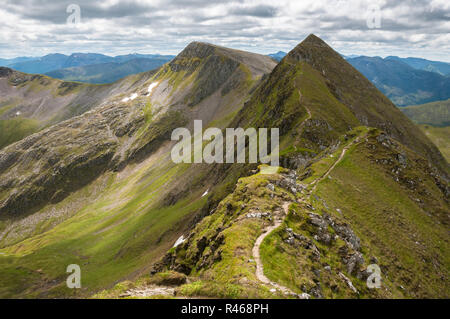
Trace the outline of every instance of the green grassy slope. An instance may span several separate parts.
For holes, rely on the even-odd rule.
[[[131,280],[134,286],[145,285],[180,271],[190,278],[176,288],[179,295],[236,298],[291,297],[260,281],[253,252],[257,238],[277,219],[282,224],[263,241],[260,250],[265,276],[297,294],[308,294],[312,297],[345,298],[447,297],[449,260],[448,229],[448,183],[442,170],[445,160],[427,138],[389,101],[320,39],[310,36],[281,62],[270,75],[262,77],[271,64],[263,57],[194,42],[169,64],[144,79],[133,76],[126,80],[136,85],[106,105],[39,134],[41,144],[26,148],[34,139],[15,144],[0,153],[0,203],[7,214],[0,216],[0,277],[5,278],[0,289],[0,297],[119,297]],[[268,175],[251,171],[256,165],[173,164],[170,158],[170,131],[177,126],[191,125],[198,117],[205,120],[204,126],[280,127],[282,160],[277,173]],[[78,263],[82,270],[82,290],[70,290],[65,285],[65,266]],[[383,281],[382,289],[371,290],[365,285],[370,263],[380,264]],[[67,187],[87,175],[92,179],[75,189]],[[31,181],[29,187],[21,187],[13,175],[20,174],[22,181]],[[150,98],[145,94],[150,83],[158,83]],[[180,246],[171,247],[182,234],[186,239]],[[122,101],[132,92],[138,94],[137,99]],[[65,174],[50,171],[58,166]],[[55,184],[63,193],[54,193]],[[150,271],[160,273],[148,277]]]
[[[439,101],[418,105],[411,106],[400,108],[410,119],[416,123],[421,124],[426,124],[441,127],[446,126],[450,126],[450,99],[443,101]]]
[[[45,232],[0,250],[0,274],[3,279],[0,294],[4,297],[48,297],[88,296],[100,288],[106,287],[112,283],[146,267],[150,261],[169,248],[177,236],[177,229],[182,229],[191,215],[200,208],[206,199],[199,196],[189,196],[172,207],[161,207],[158,203],[164,194],[161,189],[182,176],[183,167],[158,166],[150,170],[146,164],[128,177],[121,178],[114,174],[108,177],[107,185],[100,196],[90,203],[86,202],[77,209],[77,214]],[[77,292],[67,288],[65,284],[65,267],[73,263],[81,265],[83,290]],[[81,194],[77,193],[66,199],[67,204]]]
[[[361,297],[374,297],[441,298],[449,295],[447,278],[450,259],[449,242],[447,231],[449,220],[445,213],[449,208],[442,191],[437,186],[425,162],[410,151],[395,143],[385,146],[377,141],[377,133],[371,133],[367,141],[362,142],[350,148],[342,160],[324,180],[320,182],[310,198],[311,205],[317,214],[327,214],[348,224],[361,240],[363,254],[367,262],[376,263],[381,267],[383,287],[380,291],[366,289],[364,281],[350,276]],[[336,283],[323,268],[324,261],[330,266],[334,274],[336,267],[343,269],[339,264],[341,243],[337,242],[330,245],[319,245],[326,261],[321,259],[322,265],[314,265],[304,254],[294,251],[282,240],[287,237],[281,227],[279,232],[273,233],[265,243],[263,256],[268,269],[266,273],[269,277],[294,289],[308,283],[310,277],[318,277],[328,297],[339,298],[356,296],[334,288]],[[285,227],[289,227],[307,236],[314,233],[308,225],[307,209],[299,207],[288,216]],[[407,155],[407,163],[404,167],[392,153]],[[322,171],[323,159],[312,166],[313,171]],[[319,276],[312,274],[314,269],[322,270]],[[372,256],[376,256],[376,261],[369,262]],[[399,173],[391,173],[393,168]]]
[[[39,130],[40,126],[38,121],[32,119],[20,118],[15,118],[8,120],[0,120],[0,149],[21,139]]]
[[[419,125],[420,128],[427,136],[439,149],[448,162],[450,162],[450,126],[442,127],[436,127],[428,125]]]
[[[448,296],[448,272],[450,261],[449,239],[447,234],[449,206],[444,194],[445,190],[423,158],[375,129],[359,128],[351,134],[360,139],[350,139],[337,149],[313,164],[311,178],[296,182],[302,190],[294,193],[281,185],[287,170],[282,168],[276,175],[253,175],[239,180],[233,193],[224,199],[213,213],[196,226],[182,245],[170,250],[163,260],[163,267],[189,274],[192,282],[175,288],[178,296],[202,296],[228,298],[282,297],[281,293],[258,281],[255,276],[256,266],[252,254],[253,245],[265,226],[271,223],[267,216],[262,218],[248,217],[249,213],[270,213],[273,219],[283,202],[291,202],[289,212],[283,223],[264,240],[260,250],[266,276],[296,293],[309,293],[314,297],[337,298],[442,298]],[[366,283],[368,264],[377,264],[381,269],[381,289],[369,289]],[[334,221],[326,229],[317,227],[312,218]],[[349,258],[361,253],[362,261],[350,269]],[[289,238],[291,232],[303,238],[298,242]],[[341,274],[352,282],[356,292],[351,289]],[[114,296],[114,290],[102,293],[102,297]],[[360,248],[348,244],[355,237]],[[345,145],[349,150],[340,158]],[[143,282],[134,284],[140,287],[148,285]],[[318,180],[317,188],[313,188],[313,180]],[[273,191],[268,187],[269,183],[276,185]],[[332,167],[325,179],[320,178]],[[332,240],[326,241],[326,233]],[[297,172],[302,175],[303,168]]]
[[[239,170],[227,174],[226,170],[213,170],[207,165],[175,165],[170,159],[169,138],[173,127],[185,126],[185,120],[206,112],[208,107],[221,107],[211,119],[205,116],[205,127],[211,121],[220,126],[225,126],[247,98],[250,90],[257,85],[263,71],[272,65],[270,58],[263,58],[271,63],[257,70],[238,62],[233,72],[217,78],[216,86],[203,93],[202,99],[183,111],[178,108],[180,103],[193,103],[189,88],[206,77],[201,72],[219,57],[224,66],[231,64],[226,53],[214,46],[212,53],[201,58],[186,56],[167,65],[144,80],[136,76],[128,78],[140,96],[131,101],[123,102],[120,95],[109,104],[46,130],[29,139],[10,146],[0,154],[2,173],[14,182],[15,178],[2,165],[11,165],[25,176],[32,177],[29,164],[26,158],[46,145],[50,150],[31,163],[41,167],[39,178],[45,185],[29,182],[21,191],[33,193],[34,199],[28,204],[11,193],[11,187],[0,186],[0,202],[8,198],[15,203],[6,207],[0,219],[0,246],[0,277],[7,278],[0,289],[0,297],[86,297],[121,280],[131,279],[146,272],[173,244],[177,238],[205,214],[211,205],[226,196],[228,186],[235,183]],[[81,265],[83,290],[77,291],[68,289],[65,284],[65,267],[72,262]],[[146,95],[150,83],[167,84],[165,91],[174,90],[173,95],[155,94],[150,97]],[[48,174],[48,161],[56,161],[52,167],[70,168],[70,172]],[[56,200],[45,200],[45,196],[53,194],[52,188],[56,185],[63,195]],[[87,176],[93,179],[77,188],[69,188]],[[201,196],[206,190],[218,187],[213,196]],[[7,160],[11,154],[19,154],[19,159],[12,163]],[[22,150],[23,143],[31,143],[26,151]],[[214,102],[216,91],[222,97]],[[202,45],[195,45],[195,50],[203,50]],[[99,165],[99,170],[89,171]],[[182,68],[191,67],[189,72]]]
[[[406,115],[413,121],[419,125],[419,127],[432,142],[437,146],[448,162],[450,158],[450,100],[446,100],[444,101],[440,101],[419,105],[410,106],[401,108],[402,112]]]

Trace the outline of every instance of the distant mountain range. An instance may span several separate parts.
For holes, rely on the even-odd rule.
[[[77,81],[97,84],[108,83],[112,83],[129,75],[135,74],[148,71],[155,69],[168,62],[173,58],[169,56],[159,56],[161,57],[147,58],[137,58],[130,60],[124,59],[124,62],[116,63],[118,62],[111,62],[74,67],[60,69],[45,73],[51,77],[68,81]]]
[[[379,89],[398,106],[405,106],[415,104],[421,104],[450,98],[450,77],[442,75],[438,73],[416,69],[398,58],[388,57],[386,58],[361,56],[361,57],[347,59],[347,61],[365,76]]]
[[[120,55],[114,57],[96,53],[74,53],[69,56],[57,53],[43,56],[44,57],[20,57],[12,59],[0,59],[0,66],[5,66],[22,72],[34,74],[45,74],[59,79],[92,83],[111,83],[119,79],[128,75],[147,71],[158,67],[170,61],[174,56],[169,55],[149,54],[136,54]]]
[[[287,53],[282,51],[278,51],[277,53],[269,54],[267,55],[269,56],[278,62],[282,60],[281,59],[285,56],[286,56]]]
[[[371,81],[379,89],[398,106],[416,105],[450,98],[450,63],[429,60],[418,58],[402,58],[394,56],[389,56],[385,58],[350,55],[346,56],[342,55],[347,61]],[[134,54],[122,55],[114,57],[96,53],[77,53],[66,55],[56,53],[37,58],[29,57],[20,57],[12,59],[0,59],[0,66],[5,66],[22,72],[36,74],[44,74],[54,78],[69,81],[76,81],[97,84],[112,83],[126,76],[155,69],[172,60],[175,56],[152,54]],[[280,61],[287,53],[279,50],[279,52],[267,55],[276,61]]]
[[[28,61],[34,60],[38,59],[35,57],[15,57],[17,58],[8,59],[4,59],[0,58],[0,66],[5,66],[12,65],[16,63]]]
[[[444,62],[425,60],[427,59],[409,57],[407,58],[400,58],[396,56],[389,56],[385,58],[389,60],[394,60],[403,62],[416,69],[438,73],[442,75],[446,76],[450,75],[450,63]]]

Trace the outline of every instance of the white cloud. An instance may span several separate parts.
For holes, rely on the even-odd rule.
[[[81,23],[76,29],[66,25],[66,7],[71,1],[27,0],[5,0],[5,4],[0,9],[0,31],[2,35],[0,45],[0,57],[13,57],[21,55],[41,55],[51,52],[71,53],[76,52],[97,52],[112,55],[134,52],[149,53],[177,53],[192,40],[207,41],[226,46],[263,53],[291,49],[310,33],[315,33],[343,54],[420,56],[432,59],[450,60],[450,6],[447,0],[420,1],[416,0],[381,0],[377,1],[367,0],[279,0],[275,2],[266,0],[247,0],[226,2],[215,0],[180,0],[176,1],[114,0],[95,2],[88,0],[75,0],[81,9]],[[369,29],[366,20],[368,6],[374,3],[381,7],[381,29]]]

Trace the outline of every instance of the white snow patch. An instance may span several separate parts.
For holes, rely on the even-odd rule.
[[[177,240],[174,245],[173,247],[175,248],[176,247],[183,243],[185,240],[184,236],[182,234]]]
[[[21,112],[19,110],[17,113],[16,111],[16,116],[20,116],[21,114]]]
[[[130,97],[126,97],[122,99],[122,102],[127,102],[131,100],[133,100],[138,97],[138,94],[137,93],[133,93]]]
[[[201,197],[203,197],[207,195],[209,191],[209,189],[205,191]]]
[[[158,82],[153,82],[155,83],[151,83],[148,88],[148,93],[150,94],[155,87],[160,83]]]

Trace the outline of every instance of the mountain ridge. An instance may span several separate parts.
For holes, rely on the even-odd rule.
[[[364,77],[317,37],[311,35],[282,60],[258,88],[232,123],[232,127],[280,127],[281,167],[276,174],[266,176],[255,170],[249,175],[239,179],[233,191],[187,234],[183,234],[183,242],[169,250],[154,267],[152,273],[162,276],[174,271],[197,278],[195,282],[182,285],[176,291],[185,296],[219,296],[225,298],[241,297],[252,298],[270,295],[287,298],[352,298],[364,296],[374,298],[429,297],[436,294],[431,285],[440,285],[445,272],[445,268],[439,267],[438,274],[426,284],[424,279],[408,275],[410,267],[403,268],[409,257],[421,255],[414,244],[414,235],[418,236],[429,245],[435,245],[426,239],[430,232],[445,242],[441,247],[448,252],[448,244],[444,229],[435,222],[448,224],[446,197],[449,193],[448,178],[431,165],[436,162],[426,160],[428,139],[415,132],[417,128],[385,97],[368,80],[355,82],[363,92],[352,100],[340,98],[354,89],[342,82],[349,78],[359,79]],[[266,276],[275,284],[258,279],[258,267],[254,260],[253,245],[275,219],[281,224],[268,237],[260,248]],[[365,284],[369,262],[380,264],[390,277],[383,277],[385,290],[369,290]],[[368,92],[376,97],[379,104],[374,110],[367,111],[367,120],[348,111],[368,107],[362,98]],[[408,142],[422,142],[420,153],[399,143],[408,134],[415,134]],[[394,221],[404,220],[415,235],[387,225]],[[400,124],[377,121],[383,108],[386,122],[392,114],[400,120]],[[117,291],[127,294],[126,285],[102,294],[113,297]],[[433,212],[423,223],[416,220],[432,207]],[[434,265],[441,264],[443,256],[434,259],[428,250],[426,259],[433,260]],[[280,219],[285,202],[290,202],[287,215]],[[421,269],[426,268],[427,261],[421,260],[415,264]],[[334,233],[325,231],[331,225],[339,235],[333,239]],[[442,162],[442,156],[433,145],[432,151]],[[398,218],[391,211],[394,206],[401,212]],[[397,205],[397,201],[410,203],[407,208]],[[369,122],[378,125],[378,129],[366,127]],[[389,125],[393,125],[390,133],[381,131]],[[407,283],[408,288],[399,288],[399,282]],[[393,139],[392,130],[402,133]],[[391,202],[387,193],[396,194]],[[403,237],[400,241],[391,240],[397,236]],[[448,289],[443,282],[443,288],[448,295]],[[408,208],[416,217],[409,216]],[[424,291],[417,286],[426,285]],[[316,48],[326,49],[316,53]],[[333,115],[341,119],[333,121]],[[380,228],[386,231],[379,235]],[[293,295],[284,293],[294,291]]]
[[[318,83],[329,91],[336,101],[332,101],[328,96],[321,104],[333,103],[336,108],[333,112],[341,112],[340,120],[345,119],[345,121],[335,124],[340,126],[340,131],[349,126],[362,125],[380,128],[409,147],[417,151],[424,156],[429,158],[444,171],[448,169],[446,161],[434,145],[419,131],[415,127],[389,99],[379,92],[377,88],[358,71],[322,40],[314,35],[310,35],[290,52],[275,68],[271,75],[277,74],[277,77],[285,77],[280,70],[290,70],[285,72],[293,73],[291,66],[298,62],[307,64],[314,68],[318,74],[314,75],[318,78]],[[277,83],[282,81],[278,78],[272,82],[269,77],[267,90],[273,89]],[[329,116],[330,110],[322,110],[321,114],[330,124],[333,120]],[[293,99],[292,112],[299,113],[295,105],[298,99]],[[296,89],[290,87],[288,92],[284,94],[296,95]],[[295,71],[301,78],[308,68],[301,70]],[[310,103],[317,104],[313,95]],[[349,110],[352,114],[345,115]],[[286,88],[279,88],[285,91]],[[321,125],[330,126],[324,123]],[[292,83],[293,87],[297,85]]]
[[[136,289],[148,290],[167,279],[176,278],[176,296],[226,298],[415,298],[448,295],[448,193],[447,166],[439,152],[395,106],[366,79],[324,42],[315,36],[310,36],[278,64],[269,57],[193,42],[176,58],[155,71],[129,77],[97,106],[87,112],[54,125],[0,150],[0,276],[5,279],[0,288],[0,296],[57,297],[134,297]],[[274,174],[262,174],[258,163],[213,164],[201,163],[176,165],[170,158],[172,129],[180,127],[192,128],[193,120],[203,120],[204,127],[233,128],[280,128],[280,165]],[[289,296],[259,279],[252,253],[256,241],[270,225],[278,225],[259,246],[260,264],[268,280],[295,292]],[[65,264],[80,264],[83,270],[83,290],[68,290],[65,285]],[[382,270],[383,289],[369,289],[366,284],[369,263],[378,264]]]

